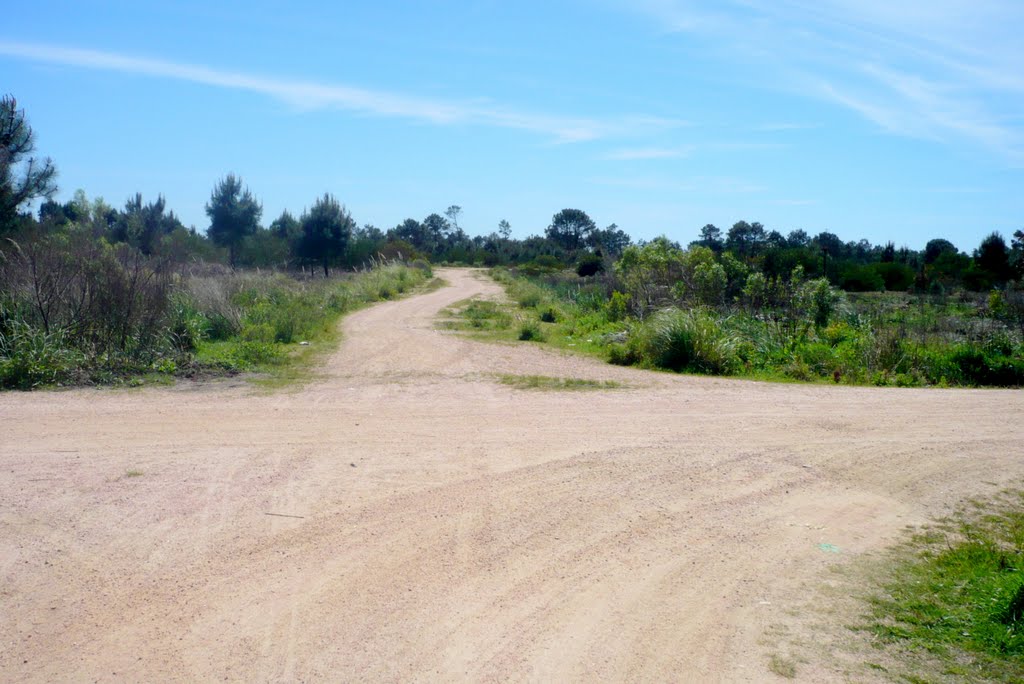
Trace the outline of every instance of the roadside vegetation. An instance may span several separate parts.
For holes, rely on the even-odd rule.
[[[209,225],[185,227],[161,195],[147,201],[137,192],[119,209],[80,190],[68,202],[55,202],[57,170],[52,161],[34,156],[34,134],[13,96],[0,98],[0,387],[27,388],[58,384],[137,382],[141,379],[277,368],[283,378],[333,334],[332,320],[358,304],[392,296],[422,282],[432,263],[494,267],[516,306],[475,301],[460,309],[459,322],[446,322],[484,336],[553,345],[602,356],[615,363],[695,373],[775,379],[885,385],[1024,386],[1024,231],[1015,231],[1009,244],[999,233],[990,233],[970,255],[943,238],[931,239],[922,250],[841,239],[832,233],[778,232],[756,222],[738,221],[726,232],[708,223],[687,247],[663,237],[636,244],[616,223],[600,229],[583,210],[568,207],[555,213],[543,233],[515,239],[507,220],[486,234],[467,234],[459,205],[387,228],[358,224],[340,200],[325,192],[297,216],[286,210],[265,225],[262,204],[241,178],[230,172],[215,183],[205,207]]]
[[[310,279],[287,273],[239,271],[216,265],[180,266],[166,260],[149,258],[129,246],[105,244],[63,232],[20,242],[12,239],[0,254],[0,387],[18,389],[79,384],[137,384],[170,380],[176,377],[218,376],[253,371],[279,379],[298,378],[313,354],[336,341],[338,317],[371,302],[397,297],[426,282],[432,274],[428,265],[377,264],[365,270],[325,279]]]
[[[900,681],[928,682],[955,681],[1024,681],[1024,491],[1011,491],[984,502],[973,502],[950,518],[920,531],[894,551],[876,570],[876,590],[869,598],[870,615],[857,629],[872,636],[880,657],[868,665]]]
[[[1024,292],[1014,283],[988,293],[946,292],[845,293],[821,278],[807,278],[798,265],[788,278],[767,280],[760,272],[739,268],[731,281],[724,271],[701,281],[701,271],[714,273],[719,263],[710,251],[695,248],[685,251],[666,244],[650,243],[634,249],[646,260],[677,265],[676,274],[636,273],[634,263],[622,258],[611,273],[585,278],[560,269],[543,272],[496,270],[493,275],[504,285],[512,303],[471,302],[457,310],[463,329],[499,339],[538,341],[599,356],[613,363],[691,373],[771,379],[893,386],[1024,386]]]

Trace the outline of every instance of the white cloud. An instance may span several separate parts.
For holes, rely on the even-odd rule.
[[[184,81],[215,87],[247,91],[261,94],[300,109],[339,109],[371,115],[412,119],[439,125],[468,124],[522,130],[549,136],[562,143],[580,142],[616,136],[628,137],[647,134],[680,126],[686,122],[643,116],[629,116],[608,120],[600,120],[582,117],[566,117],[518,111],[494,104],[477,101],[444,101],[343,85],[279,79],[195,65],[93,50],[0,40],[0,55],[54,64]]]
[[[661,29],[702,38],[725,59],[740,60],[761,80],[788,92],[815,97],[849,109],[890,133],[947,143],[966,142],[999,155],[1014,163],[1024,163],[1024,132],[1020,113],[1024,110],[1024,42],[1018,37],[1024,22],[1024,4],[1016,0],[909,0],[727,0],[716,2],[697,0],[645,0],[627,6],[654,18]]]

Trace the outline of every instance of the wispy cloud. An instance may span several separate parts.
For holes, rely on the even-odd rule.
[[[848,109],[890,133],[946,143],[966,142],[993,152],[1016,164],[1024,163],[1024,70],[1024,43],[1018,36],[1024,21],[1024,5],[1017,0],[932,0],[928,2],[869,0],[636,0],[627,6],[654,18],[661,29],[707,39],[727,58],[744,61],[752,73],[786,91],[814,97]]]
[[[808,206],[818,204],[818,200],[800,199],[777,199],[772,201],[772,204],[783,206],[795,207],[800,206]]]
[[[602,156],[604,159],[628,161],[639,160],[674,159],[682,158],[690,156],[694,150],[693,146],[683,146],[681,147],[658,147],[626,148],[613,150]]]
[[[601,156],[602,159],[616,161],[637,161],[675,159],[689,158],[703,152],[719,152],[740,151],[745,152],[778,150],[788,148],[787,144],[774,142],[724,141],[708,141],[692,144],[669,146],[634,147],[614,149]]]
[[[689,193],[723,195],[761,193],[767,189],[763,186],[741,178],[726,176],[700,176],[679,178],[651,176],[645,177],[632,176],[626,177],[606,176],[588,178],[588,182],[594,185],[655,192]]]
[[[776,123],[766,123],[755,126],[752,130],[759,132],[781,132],[807,130],[821,127],[816,124],[812,124],[788,122],[778,122]]]
[[[404,118],[439,125],[467,124],[522,130],[549,136],[562,143],[581,142],[612,137],[634,137],[682,126],[686,122],[647,116],[624,116],[617,119],[599,119],[551,115],[517,110],[482,100],[447,101],[337,84],[282,79],[218,69],[212,67],[87,49],[0,40],[0,55],[84,69],[114,71],[128,74],[183,81],[214,87],[246,91],[261,94],[302,110],[335,109],[376,116]]]

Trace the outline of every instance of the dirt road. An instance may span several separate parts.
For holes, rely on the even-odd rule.
[[[970,495],[985,494],[1024,477],[1024,393],[1017,391],[910,390],[771,384],[647,373],[517,345],[480,344],[434,329],[435,314],[448,304],[477,294],[499,296],[498,287],[465,271],[443,271],[451,287],[364,310],[345,319],[345,340],[318,382],[293,392],[263,394],[235,382],[168,388],[0,394],[0,681],[374,681],[443,680],[770,681],[771,625],[798,620],[809,589],[828,579],[829,569],[890,543],[905,525],[919,523]],[[619,380],[629,387],[592,392],[521,391],[496,383],[495,372]],[[841,677],[828,661],[801,664],[797,678],[819,681]]]

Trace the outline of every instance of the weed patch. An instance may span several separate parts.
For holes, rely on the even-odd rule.
[[[624,387],[623,383],[577,378],[564,378],[535,375],[506,375],[498,375],[498,381],[515,389],[528,390],[581,391],[619,389]]]

